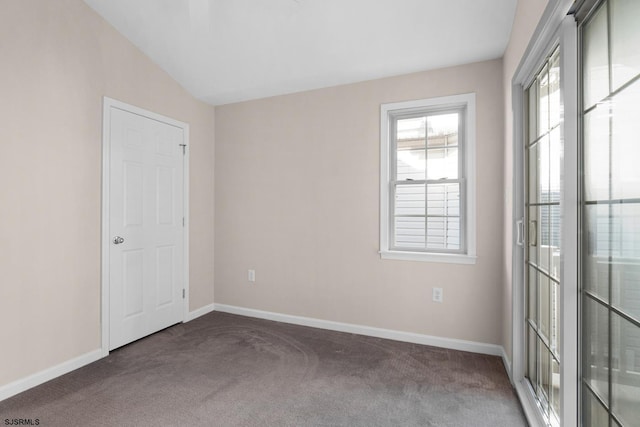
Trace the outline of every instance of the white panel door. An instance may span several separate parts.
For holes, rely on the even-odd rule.
[[[109,217],[109,350],[114,349],[182,321],[183,317],[183,270],[184,266],[183,245],[183,151],[184,131],[178,127],[116,108],[111,106],[110,118]]]

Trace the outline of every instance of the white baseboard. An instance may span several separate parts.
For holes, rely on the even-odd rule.
[[[36,386],[58,377],[96,361],[103,357],[102,349],[95,350],[44,370],[7,384],[0,387],[0,401],[4,400]]]
[[[188,322],[211,312],[214,311],[215,307],[214,304],[210,304],[189,312],[186,317],[185,322]]]
[[[8,398],[48,381],[91,363],[109,355],[109,350],[98,349],[39,372],[0,387],[0,401]],[[185,322],[191,321],[214,310],[214,305],[210,304],[188,313],[186,317]]]
[[[505,358],[505,353],[503,347],[498,345],[448,338],[413,333],[379,328],[331,321],[305,317],[289,315],[246,308],[221,304],[215,304],[215,310],[222,312],[269,320],[336,331],[394,340],[476,353],[498,356]]]

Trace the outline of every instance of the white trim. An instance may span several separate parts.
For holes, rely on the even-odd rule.
[[[381,108],[382,112],[390,112],[398,110],[409,110],[414,109],[419,110],[427,107],[445,107],[465,104],[469,102],[475,102],[475,93],[464,93],[466,94],[461,94],[424,99],[382,104]]]
[[[501,357],[510,381],[512,385],[513,383],[512,370],[511,365],[511,361],[508,356],[504,347],[501,347],[502,352]]]
[[[390,249],[389,239],[389,211],[390,207],[389,200],[390,162],[389,158],[390,154],[389,149],[390,140],[389,119],[388,114],[382,104],[381,108],[380,129],[380,139],[381,143],[380,152],[380,225],[380,254]]]
[[[101,353],[103,357],[109,355],[109,267],[110,263],[109,256],[110,237],[109,232],[109,190],[110,169],[109,165],[110,155],[110,114],[112,107],[171,125],[183,130],[183,141],[186,145],[183,168],[183,214],[185,218],[185,224],[183,228],[184,256],[183,265],[184,273],[183,280],[185,292],[185,297],[183,301],[183,322],[187,317],[189,310],[189,146],[189,124],[104,96],[103,100],[102,145],[102,197],[101,230],[102,237],[101,246]]]
[[[0,401],[4,400],[20,393],[70,372],[103,358],[103,353],[101,349],[97,349],[61,363],[57,365],[4,385],[0,389]]]
[[[110,241],[109,227],[110,191],[110,144],[105,143],[110,140],[110,109],[109,105],[110,99],[105,97],[103,101],[102,142],[102,201],[101,224],[101,328],[101,348],[103,358],[109,354],[109,293],[110,271],[109,267],[110,263],[108,242]]]
[[[184,307],[183,322],[187,321],[189,315],[190,287],[189,276],[190,278],[189,258],[190,254],[189,252],[190,208],[189,210],[190,203],[189,180],[190,172],[189,168],[190,162],[190,128],[188,124],[183,123],[183,142],[185,145],[185,153],[183,159],[183,214],[184,218],[183,239],[183,281],[185,293],[184,298]]]
[[[205,306],[204,306],[193,311],[188,312],[186,316],[185,317],[185,322],[189,322],[195,319],[214,311],[215,310],[215,306],[214,304],[210,304]]]
[[[476,264],[477,257],[461,254],[453,254],[422,252],[398,251],[388,250],[379,252],[382,259],[406,260],[409,261],[422,261],[461,264]]]
[[[538,404],[534,399],[526,380],[520,380],[514,384],[517,395],[519,399],[527,420],[530,427],[547,427],[546,423],[542,417],[541,410],[538,405]]]
[[[561,258],[561,283],[560,302],[561,306],[560,353],[563,360],[560,367],[560,381],[562,385],[560,399],[560,417],[564,426],[579,425],[579,394],[578,387],[580,383],[579,368],[579,300],[578,281],[579,247],[578,237],[579,223],[579,189],[578,106],[578,51],[577,26],[573,17],[566,17],[561,24],[560,64],[561,98],[564,109],[564,120],[562,124],[563,151],[561,169],[563,183],[561,189],[562,193]]]
[[[345,323],[299,316],[290,315],[222,304],[215,304],[216,311],[275,321],[292,324],[368,336],[437,347],[503,357],[504,349],[500,345],[448,338],[420,334]]]
[[[472,94],[460,95],[467,98],[466,123],[465,150],[464,154],[465,158],[466,166],[465,176],[466,180],[466,222],[467,256],[475,258],[477,254],[476,249],[476,237],[477,231],[476,227],[477,215],[477,205],[476,201],[477,195],[476,156],[476,96],[473,92]]]
[[[557,37],[557,31],[569,11],[575,0],[551,0],[548,4],[539,22],[523,55],[520,63],[514,74],[512,81],[512,85],[527,85],[535,75],[536,67],[542,63],[549,47]]]
[[[416,261],[444,262],[466,264],[475,264],[476,254],[476,108],[476,93],[471,93],[402,102],[381,104],[380,135],[380,253],[382,259],[394,259]],[[389,233],[390,222],[389,186],[391,169],[390,164],[390,151],[389,116],[398,110],[408,112],[413,109],[418,110],[426,108],[441,107],[445,108],[466,105],[465,122],[465,144],[464,148],[466,191],[466,211],[465,215],[466,243],[466,254],[445,254],[437,252],[415,252],[395,250],[390,250]]]

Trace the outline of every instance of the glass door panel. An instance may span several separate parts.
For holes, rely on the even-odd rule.
[[[582,36],[582,40],[584,48],[583,53],[583,93],[584,107],[589,108],[608,95],[609,79],[608,54],[607,15],[605,10],[601,8],[592,17],[589,25],[583,28]]]
[[[612,65],[611,69],[612,75],[612,89],[615,90],[619,88],[630,80],[635,78],[640,72],[640,52],[637,47],[640,46],[640,31],[638,31],[638,18],[640,15],[640,3],[636,0],[610,0],[609,13],[611,25],[610,33],[611,45],[611,53]]]
[[[528,337],[526,341],[527,367],[526,377],[548,424],[557,425],[560,405],[560,324],[560,234],[561,225],[560,204],[560,162],[562,151],[560,134],[561,116],[559,49],[556,48],[541,67],[533,82],[526,91],[528,111],[528,138],[525,143],[526,187],[525,207],[527,230],[525,234],[526,245],[525,262],[527,273],[525,277]]]
[[[583,177],[581,270],[582,314],[582,424],[586,426],[639,426],[640,414],[640,138],[640,4],[637,0],[610,0],[598,2],[597,8],[580,26],[583,92],[582,129],[582,163]]]

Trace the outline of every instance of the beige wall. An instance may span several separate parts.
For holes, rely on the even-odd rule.
[[[189,123],[191,127],[191,161],[190,308],[194,309],[213,302],[214,141],[214,109],[195,100],[80,0],[0,0],[0,114],[2,121],[0,128],[0,374],[0,386],[99,348],[101,344],[100,315],[101,121],[104,95]]]
[[[504,129],[502,60],[486,62],[216,107],[216,251],[215,266],[216,302],[281,313],[500,345],[502,337],[502,176]],[[469,92],[477,93],[477,128],[478,260],[476,266],[387,260],[379,258],[379,220],[380,104],[385,103],[457,94]],[[431,302],[431,293],[434,286],[444,288],[444,303]],[[247,283],[248,268],[256,269],[256,284]]]
[[[504,94],[504,136],[504,201],[503,205],[504,227],[504,256],[502,266],[503,282],[502,303],[502,342],[510,360],[512,351],[512,261],[513,227],[514,221],[512,213],[513,169],[513,142],[512,79],[540,19],[549,0],[519,0],[509,42],[503,58]]]

